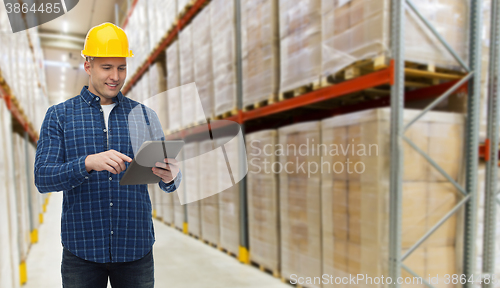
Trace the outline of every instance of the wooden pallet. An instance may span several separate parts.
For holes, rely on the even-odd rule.
[[[261,107],[270,105],[275,103],[278,102],[278,95],[274,93],[267,97],[267,99],[260,101],[254,103],[246,106],[243,109],[244,112],[256,109]]]
[[[238,114],[238,110],[235,106],[231,111],[228,111],[218,115],[216,115],[214,120],[219,120],[233,116]]]
[[[409,61],[405,61],[405,87],[421,88],[439,84],[443,80],[457,80],[463,77],[465,74],[459,71],[447,68],[437,67],[432,63],[422,64]],[[390,60],[384,55],[382,55],[369,59],[360,60],[353,63],[333,74],[321,77],[320,86],[321,88],[352,79],[389,67]]]
[[[178,132],[182,130],[182,128],[179,128],[175,129],[172,130],[168,129],[166,131],[166,135],[170,135]]]
[[[207,120],[201,120],[203,121],[198,121],[190,124],[185,127],[184,129],[187,129],[202,125],[207,123]]]
[[[198,240],[201,240],[199,236],[192,234],[194,233],[188,232],[188,235]]]
[[[261,271],[271,275],[276,278],[281,278],[280,272],[277,270],[271,269],[264,266],[253,261],[250,261],[250,264],[255,267],[256,267]]]
[[[175,19],[177,20],[183,18],[185,15],[191,8],[195,3],[196,2],[195,0],[191,0],[186,4],[179,13],[177,18]]]
[[[238,255],[232,252],[231,252],[228,250],[219,246],[218,249],[218,250],[223,252],[230,256],[234,257],[234,258],[238,259]]]
[[[207,240],[202,239],[203,242],[208,245],[219,250],[221,249],[219,244],[216,244],[211,242]]]
[[[282,282],[285,283],[286,283],[292,286],[292,287],[301,288],[305,288],[307,287],[300,284],[292,284],[290,279],[286,278],[282,276],[281,279]]]
[[[301,86],[291,90],[286,91],[279,93],[279,95],[278,100],[281,101],[302,95],[318,89],[321,88],[321,79],[319,79],[311,83],[304,85]]]

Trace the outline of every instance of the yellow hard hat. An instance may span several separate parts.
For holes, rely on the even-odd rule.
[[[129,45],[127,37],[123,29],[111,23],[107,22],[89,29],[85,41],[84,48],[81,52],[82,58],[87,56],[92,57],[133,57],[132,51],[129,49]]]

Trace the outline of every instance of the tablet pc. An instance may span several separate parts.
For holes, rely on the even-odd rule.
[[[164,158],[176,158],[184,144],[184,140],[170,140],[168,141],[145,141],[141,146],[134,158],[125,172],[119,183],[121,185],[128,185],[149,184],[158,183],[162,179],[154,174],[151,167],[156,167],[155,163],[158,162],[164,163]]]

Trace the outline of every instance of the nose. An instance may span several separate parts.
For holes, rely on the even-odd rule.
[[[114,81],[115,82],[119,81],[119,74],[118,69],[112,69],[111,75],[110,76],[110,80]]]

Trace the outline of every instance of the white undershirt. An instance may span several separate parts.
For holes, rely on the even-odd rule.
[[[105,122],[106,130],[108,130],[108,121],[110,113],[112,110],[116,105],[116,103],[112,103],[112,104],[105,105],[101,105],[101,106],[103,110],[104,118]],[[109,134],[108,132],[107,135]]]

